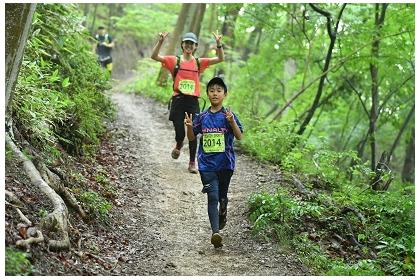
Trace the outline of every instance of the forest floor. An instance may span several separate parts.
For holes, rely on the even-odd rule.
[[[227,226],[221,231],[224,247],[216,250],[210,242],[211,232],[207,214],[207,198],[201,191],[202,186],[199,174],[191,174],[187,172],[188,156],[188,144],[184,145],[179,159],[175,160],[169,156],[174,145],[174,131],[165,106],[142,96],[121,93],[118,86],[113,88],[112,99],[117,107],[117,117],[115,122],[109,124],[109,136],[102,144],[98,157],[100,163],[109,173],[113,184],[118,191],[107,223],[84,223],[76,219],[72,220],[73,234],[78,236],[77,240],[72,239],[72,248],[70,252],[59,253],[49,252],[44,248],[32,251],[31,260],[35,268],[35,275],[280,275],[310,275],[311,271],[299,261],[296,254],[279,244],[253,235],[248,217],[247,201],[250,194],[257,191],[273,189],[282,179],[281,173],[276,167],[263,164],[239,152],[237,156],[237,166],[230,185]],[[16,188],[16,175],[12,163],[6,169],[6,183],[11,189]],[[7,233],[14,224],[6,214],[6,239],[12,235]]]

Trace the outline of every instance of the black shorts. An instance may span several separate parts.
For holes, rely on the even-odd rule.
[[[98,58],[98,63],[104,68],[106,68],[107,65],[111,63],[112,63],[112,57],[109,57],[103,60]]]
[[[198,97],[194,96],[182,95],[178,95],[172,97],[170,109],[169,120],[175,122],[183,122],[183,121],[185,117],[185,111],[189,114],[193,114],[201,112],[200,111],[199,106]]]

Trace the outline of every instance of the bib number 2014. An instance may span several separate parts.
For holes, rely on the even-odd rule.
[[[225,152],[225,147],[224,134],[222,133],[206,133],[204,134],[203,135],[203,149],[205,153]]]
[[[195,91],[195,82],[192,80],[180,80],[179,85],[179,91],[180,91],[184,94],[193,95]]]

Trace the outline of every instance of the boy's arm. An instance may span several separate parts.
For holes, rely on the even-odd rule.
[[[237,140],[241,140],[242,138],[242,133],[239,127],[234,118],[233,117],[231,122],[230,120],[230,124],[232,128],[233,132],[234,135]]]
[[[159,37],[160,36],[158,41],[154,47],[152,53],[151,58],[155,60],[160,62],[164,62],[164,61],[163,57],[159,55],[159,52],[162,45],[164,41],[168,34],[168,32],[161,32],[163,33],[159,33]]]
[[[187,137],[189,141],[193,141],[196,137],[194,134],[192,126],[193,126],[192,118],[192,114],[188,115],[185,111],[185,117],[184,122],[187,128]]]
[[[228,121],[233,131],[233,133],[235,137],[237,140],[241,140],[242,136],[242,133],[240,128],[238,125],[232,112],[230,109],[231,108],[228,108],[225,114]]]

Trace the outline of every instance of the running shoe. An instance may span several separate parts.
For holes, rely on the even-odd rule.
[[[218,233],[213,233],[211,239],[211,244],[213,244],[215,248],[219,248],[223,246],[222,242],[222,238],[220,234]]]
[[[178,143],[174,148],[171,153],[171,155],[173,159],[177,159],[179,158],[182,146],[183,145],[179,146]]]
[[[198,172],[195,166],[195,162],[189,162],[188,170],[190,173],[197,174]]]

